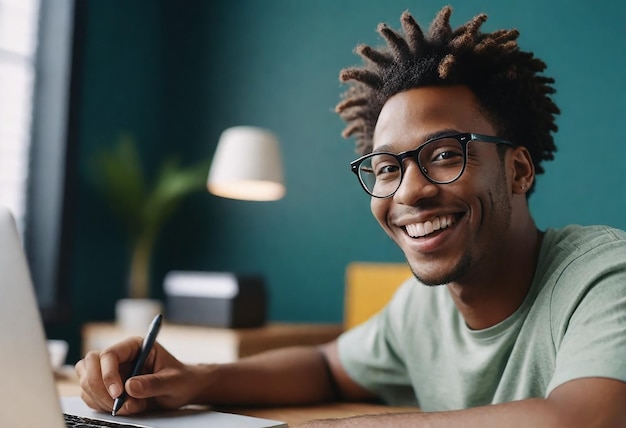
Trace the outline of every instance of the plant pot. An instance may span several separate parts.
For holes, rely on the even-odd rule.
[[[155,316],[163,311],[163,305],[161,301],[153,299],[136,299],[129,298],[118,300],[115,308],[116,322],[120,328],[130,333],[143,335],[146,333],[149,326]]]

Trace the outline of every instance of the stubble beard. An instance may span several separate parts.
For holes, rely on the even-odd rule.
[[[490,209],[490,215],[492,219],[499,219],[495,227],[487,231],[483,231],[485,224],[480,224],[475,234],[474,242],[479,241],[480,234],[487,233],[486,242],[489,243],[499,242],[499,238],[505,235],[509,228],[512,215],[512,207],[507,196],[507,188],[506,177],[502,163],[499,174],[496,181],[497,184],[493,191],[489,191]],[[490,249],[486,248],[475,258],[474,246],[469,246],[463,253],[459,261],[453,266],[451,270],[441,270],[440,272],[431,274],[419,274],[414,266],[407,259],[407,263],[416,279],[421,283],[427,286],[438,286],[460,281],[467,276],[477,263],[482,259],[489,250],[492,253],[499,251],[499,247]],[[483,246],[488,245],[484,243]]]
[[[419,274],[413,266],[408,262],[409,266],[415,278],[421,283],[427,286],[436,286],[445,285],[457,281],[465,276],[470,270],[473,264],[473,255],[471,249],[464,252],[460,260],[455,265],[451,271],[445,271],[438,274],[429,275],[427,274]]]

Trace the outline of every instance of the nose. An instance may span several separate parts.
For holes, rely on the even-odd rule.
[[[401,183],[393,198],[396,203],[413,206],[419,201],[426,198],[433,198],[438,192],[438,186],[430,182],[424,175],[420,169],[419,165],[414,161],[406,161],[403,175]]]

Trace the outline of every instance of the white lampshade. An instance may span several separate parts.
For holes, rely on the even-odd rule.
[[[246,126],[237,126],[225,130],[221,135],[214,155],[209,173],[207,185],[209,191],[215,195],[228,198],[259,201],[271,201],[281,199],[285,193],[285,187],[283,183],[283,171],[278,138],[271,132],[261,128]]]

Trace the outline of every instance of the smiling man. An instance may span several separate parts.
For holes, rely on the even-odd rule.
[[[157,344],[146,365],[152,373],[122,383],[121,374],[138,352],[140,340],[132,339],[100,352],[92,352],[77,364],[85,401],[95,409],[108,410],[124,387],[130,396],[120,413],[137,413],[151,406],[170,408],[190,403],[278,405],[314,403],[336,400],[379,400],[389,404],[419,406],[424,412],[309,422],[306,426],[393,427],[619,427],[626,423],[626,232],[603,226],[537,230],[526,201],[545,160],[553,159],[554,116],[559,112],[551,98],[553,80],[541,74],[546,64],[518,48],[516,31],[479,32],[486,17],[482,14],[454,31],[449,24],[451,9],[443,8],[426,36],[408,12],[402,15],[403,36],[382,24],[378,30],[387,42],[386,48],[357,47],[366,64],[341,71],[341,80],[351,84],[337,110],[348,124],[344,136],[355,136],[360,157],[350,165],[371,201],[372,213],[392,240],[401,248],[414,274],[380,313],[321,348],[292,348],[269,352],[226,365],[183,365]]]

